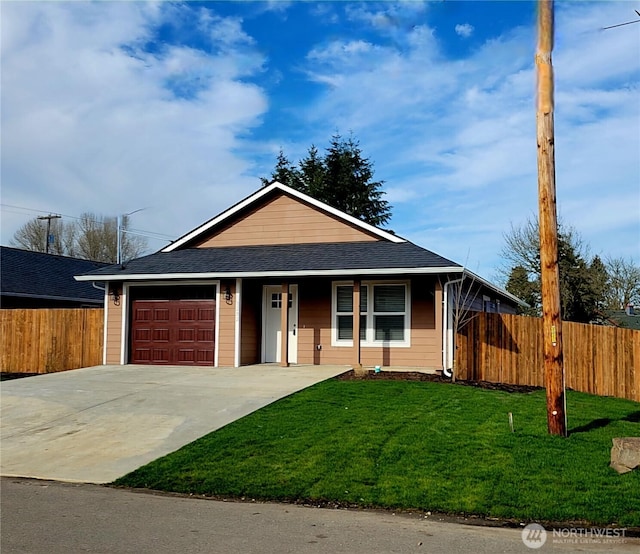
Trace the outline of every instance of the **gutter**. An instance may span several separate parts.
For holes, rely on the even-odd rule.
[[[297,270],[249,271],[245,272],[241,271],[227,272],[229,271],[192,273],[155,273],[89,274],[74,276],[75,281],[121,281],[164,280],[197,279],[221,279],[254,278],[258,277],[267,278],[341,276],[395,275],[412,275],[450,273],[459,273],[464,270],[458,266],[446,266],[442,267],[431,267],[379,268],[317,270],[313,269]]]

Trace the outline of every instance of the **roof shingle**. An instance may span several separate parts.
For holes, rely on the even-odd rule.
[[[0,291],[3,296],[12,296],[53,299],[97,303],[102,302],[105,294],[88,283],[75,281],[74,276],[104,267],[109,264],[31,251],[2,246],[0,250]]]
[[[277,272],[315,272],[343,270],[347,272],[357,270],[435,268],[462,267],[458,264],[409,242],[395,243],[384,241],[368,242],[304,244],[265,246],[252,246],[184,249],[171,252],[160,252],[130,261],[123,267],[111,266],[91,272],[95,276],[122,276],[166,274],[234,274]]]

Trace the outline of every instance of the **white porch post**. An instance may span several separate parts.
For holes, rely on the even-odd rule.
[[[288,306],[289,302],[289,283],[282,283],[281,296],[281,367],[289,367],[289,354],[288,350],[289,336],[288,330],[289,324],[289,310]]]

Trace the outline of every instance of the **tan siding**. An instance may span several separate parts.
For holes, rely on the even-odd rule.
[[[375,241],[376,237],[300,201],[282,194],[236,220],[229,226],[208,237],[196,246],[201,247],[214,247],[313,243]]]
[[[218,367],[234,366],[235,353],[235,281],[221,281],[220,287],[221,295],[218,303],[219,311],[219,319],[218,342],[217,346],[218,350]],[[228,303],[224,298],[224,292],[228,286],[233,294],[232,300]]]
[[[435,309],[441,305],[441,289],[433,279],[414,279],[411,286],[412,296],[411,317],[412,318],[411,347],[361,347],[361,361],[364,366],[398,366],[437,369],[442,368],[442,326],[441,309]],[[353,350],[349,347],[337,347],[331,345],[331,281],[315,281],[301,284],[300,291],[299,335],[298,362],[302,364],[353,364]],[[321,350],[317,350],[317,345],[321,345]]]
[[[122,332],[122,323],[124,298],[121,296],[118,304],[114,303],[113,298],[109,295],[108,297],[106,339],[105,347],[106,351],[106,364],[121,364]],[[112,287],[120,285],[108,284],[110,292]]]

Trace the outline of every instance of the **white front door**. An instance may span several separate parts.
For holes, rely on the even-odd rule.
[[[263,329],[262,362],[281,362],[281,294],[282,290],[281,286],[264,286],[263,293]],[[288,349],[288,358],[290,363],[297,363],[297,335],[298,313],[298,285],[289,285],[289,307],[288,322],[289,326]]]

